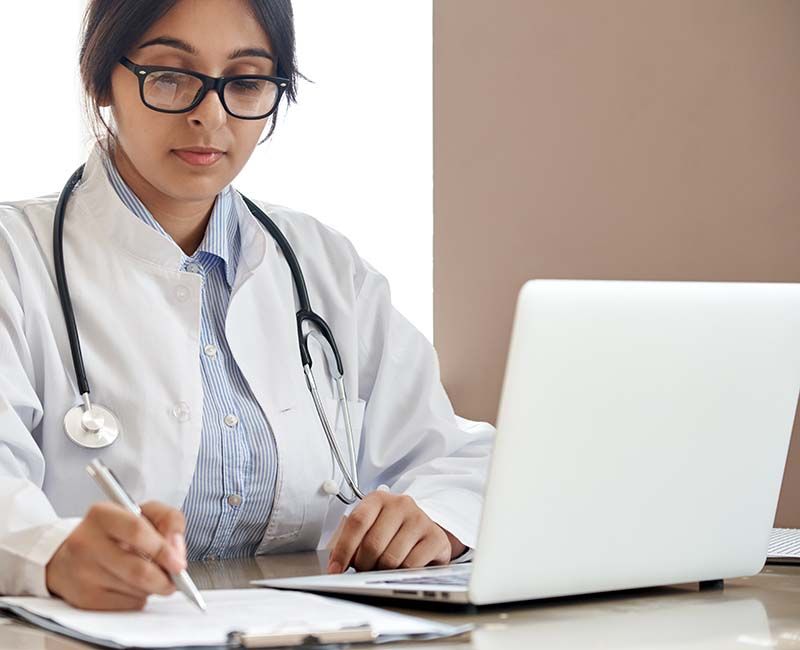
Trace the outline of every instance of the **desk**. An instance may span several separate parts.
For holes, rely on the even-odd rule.
[[[769,565],[757,576],[726,581],[724,590],[699,592],[696,584],[535,601],[482,608],[476,615],[392,606],[394,610],[451,623],[474,622],[478,626],[471,638],[458,642],[406,643],[394,646],[414,650],[453,647],[478,650],[506,650],[516,648],[701,648],[705,650],[720,648],[800,648],[800,567]],[[327,563],[327,552],[315,552],[190,564],[189,571],[200,589],[247,587],[250,579],[316,574],[324,571]],[[0,650],[77,650],[91,647],[23,624],[0,618]]]

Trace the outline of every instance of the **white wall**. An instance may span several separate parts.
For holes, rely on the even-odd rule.
[[[60,191],[70,174],[83,162],[85,137],[81,124],[78,66],[78,35],[84,0],[61,0],[47,3],[46,13],[41,3],[0,2],[0,23],[2,30],[0,41],[0,67],[4,85],[0,107],[0,129],[3,139],[3,155],[0,159],[0,200],[16,200]]]
[[[432,0],[294,0],[300,71],[316,83],[300,83],[298,104],[281,115],[274,138],[260,146],[234,183],[243,193],[308,212],[350,237],[362,256],[389,278],[395,305],[432,341]],[[59,191],[72,171],[84,160],[88,136],[80,111],[77,53],[80,22],[85,0],[62,0],[48,4],[46,21],[38,3],[0,3],[0,25],[13,25],[0,40],[0,59],[4,77],[23,91],[5,92],[0,111],[6,156],[0,164],[0,200],[11,200]],[[39,82],[33,71],[47,72],[47,84]]]
[[[273,140],[260,145],[239,178],[237,187],[256,196],[307,211],[350,237],[361,254],[389,278],[395,305],[432,340],[432,9],[430,0],[295,0],[299,70],[316,83],[300,85],[299,100],[279,123]]]

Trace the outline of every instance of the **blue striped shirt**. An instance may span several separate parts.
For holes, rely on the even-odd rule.
[[[241,249],[241,242],[232,186],[228,185],[216,197],[203,240],[192,256],[182,255],[180,270],[196,273],[202,276],[199,363],[202,375],[203,403],[201,443],[192,482],[182,508],[186,518],[186,541],[189,560],[212,559],[253,555],[262,539],[272,508],[277,471],[277,455],[275,439],[263,413],[230,350],[225,331],[225,319]],[[135,215],[171,241],[170,237],[121,177],[112,160],[101,153],[108,178],[122,201]]]

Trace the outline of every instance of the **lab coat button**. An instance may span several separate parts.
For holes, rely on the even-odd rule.
[[[185,422],[189,420],[191,411],[188,404],[182,401],[177,403],[172,410],[173,415],[177,420],[181,422]]]
[[[227,501],[230,506],[235,507],[240,505],[242,501],[242,497],[238,494],[231,494],[227,497]]]
[[[216,357],[217,352],[217,348],[215,345],[211,344],[207,344],[204,348],[204,353],[207,357],[212,358]]]
[[[189,290],[186,286],[180,285],[175,289],[175,295],[178,301],[184,302],[188,299],[190,294]]]
[[[233,414],[227,414],[224,419],[224,423],[229,427],[233,427],[237,425],[239,421],[238,417]]]

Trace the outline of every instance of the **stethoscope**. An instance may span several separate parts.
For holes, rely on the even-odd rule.
[[[311,309],[304,277],[293,249],[275,223],[252,201],[240,194],[246,205],[278,244],[290,268],[300,308],[296,313],[297,334],[305,378],[332,454],[352,494],[348,496],[343,495],[336,481],[328,478],[322,485],[323,491],[349,505],[365,497],[359,486],[351,420],[344,383],[342,361],[332,333],[327,323]],[[58,199],[54,218],[53,245],[55,271],[58,293],[67,329],[72,358],[82,402],[68,411],[63,419],[66,435],[78,445],[88,448],[107,447],[116,441],[121,431],[120,419],[108,408],[91,402],[89,386],[83,361],[81,345],[69,292],[63,256],[63,228],[66,204],[75,186],[82,177],[85,165],[81,165],[68,180]],[[312,360],[308,348],[308,338],[315,339],[324,352],[328,369],[336,383],[339,401],[344,415],[350,470],[345,466],[345,462],[320,398],[312,368]],[[319,335],[311,328],[307,334],[303,332],[303,323],[318,329]]]

